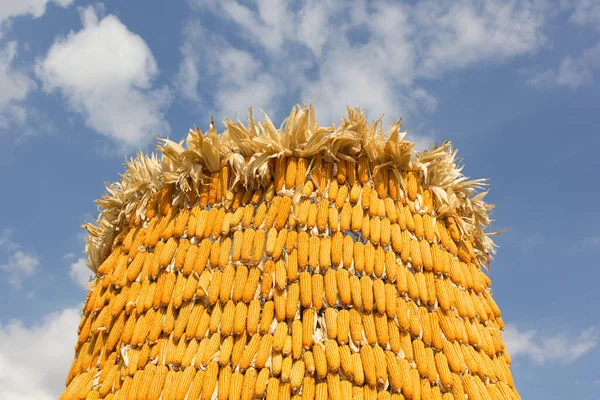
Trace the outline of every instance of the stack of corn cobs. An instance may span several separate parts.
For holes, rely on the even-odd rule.
[[[141,217],[132,218],[113,242],[110,254],[100,265],[83,310],[75,356],[62,399],[234,400],[267,399],[519,399],[510,373],[510,360],[500,335],[504,323],[489,290],[490,280],[481,270],[471,237],[460,232],[455,216],[437,217],[431,194],[414,171],[402,171],[399,176],[361,156],[355,161],[325,162],[321,154],[305,158],[282,156],[271,161],[272,180],[261,189],[245,190],[227,165],[210,176],[209,184],[180,197],[176,184],[168,184],[151,196]]]

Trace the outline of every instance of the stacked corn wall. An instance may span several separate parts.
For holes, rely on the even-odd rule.
[[[478,264],[473,238],[461,233],[453,216],[438,218],[432,195],[413,170],[396,175],[363,157],[353,161],[325,162],[321,153],[307,158],[281,156],[270,161],[274,176],[261,188],[247,191],[227,165],[209,176],[208,184],[186,194],[172,183],[151,195],[143,213],[132,218],[113,241],[110,254],[101,264],[84,306],[75,355],[62,399],[235,400],[264,399],[519,399],[510,372],[510,360],[501,337],[503,322],[489,289],[490,281]]]

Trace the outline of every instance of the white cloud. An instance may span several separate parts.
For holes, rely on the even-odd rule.
[[[39,260],[35,255],[27,254],[20,250],[19,250],[10,256],[7,263],[3,265],[0,265],[0,271],[3,271],[7,273],[9,282],[12,286],[18,289],[22,288],[22,279],[34,275],[39,264]]]
[[[592,236],[587,238],[584,240],[584,244],[587,248],[588,247],[596,249],[600,249],[600,236]]]
[[[12,241],[10,237],[11,233],[11,229],[4,229],[0,234],[0,252],[6,256],[6,260],[4,264],[0,264],[0,272],[6,273],[8,282],[17,289],[21,289],[23,279],[34,275],[37,271],[37,267],[39,266],[39,259],[34,254],[30,254],[22,250],[20,245]]]
[[[11,40],[0,50],[0,129],[2,130],[13,124],[18,125],[23,125],[27,118],[27,111],[24,102],[29,92],[36,88],[35,82],[22,70],[13,66],[14,60],[17,54],[17,42]]]
[[[132,32],[113,14],[100,19],[93,7],[87,7],[80,13],[84,29],[56,39],[45,58],[36,64],[36,74],[43,83],[43,87],[46,92],[60,92],[66,99],[70,108],[84,116],[86,125],[99,133],[115,140],[128,149],[134,147],[138,148],[146,144],[156,135],[165,136],[171,131],[169,125],[164,118],[164,113],[171,100],[169,91],[165,88],[155,88],[152,83],[158,75],[158,68],[150,49],[140,36]]]
[[[300,99],[312,100],[315,105],[319,122],[328,125],[345,113],[346,105],[362,107],[374,119],[385,113],[385,123],[403,114],[408,129],[412,117],[435,110],[437,102],[434,94],[426,90],[423,84],[426,80],[437,79],[452,70],[468,68],[479,63],[504,62],[536,50],[546,42],[542,30],[546,11],[535,0],[509,3],[486,0],[474,2],[450,2],[422,1],[415,4],[388,2],[331,2],[309,1],[291,5],[286,2],[258,1],[250,6],[240,2],[206,3],[198,0],[193,4],[227,27],[230,39],[205,29],[200,22],[188,24],[183,31],[185,41],[179,75],[180,91],[186,99],[197,101],[205,109],[209,104],[216,109],[216,115],[231,115],[232,111],[245,112],[248,106],[270,108],[278,112],[285,112]]]
[[[3,22],[15,17],[25,16],[29,16],[33,18],[39,18],[45,13],[47,5],[51,2],[63,7],[69,6],[74,0],[56,0],[52,1],[48,0],[22,0],[14,1],[8,0],[0,2],[0,31],[1,31]]]
[[[594,24],[600,29],[600,1],[596,0],[578,0],[571,3],[573,7],[573,11],[570,17],[569,16],[569,21],[575,24],[581,25]]]
[[[593,47],[585,50],[577,57],[567,56],[563,58],[558,68],[552,68],[540,71],[532,76],[527,82],[532,86],[538,88],[550,88],[558,86],[565,86],[571,89],[575,89],[593,82],[593,76],[594,72],[600,69],[600,41]]]
[[[3,399],[16,400],[49,400],[58,398],[64,390],[64,384],[74,353],[73,349],[76,342],[77,329],[80,319],[80,310],[76,308],[68,308],[59,312],[46,315],[39,324],[27,327],[20,321],[12,321],[0,326],[0,391]]]
[[[78,260],[70,265],[70,270],[69,275],[72,280],[82,288],[87,289],[87,285],[89,284],[92,274],[91,270],[87,267],[85,258],[79,258]]]
[[[555,361],[563,363],[569,363],[573,362],[596,347],[599,339],[599,331],[595,328],[590,328],[583,331],[577,336],[565,333],[561,333],[554,335],[540,335],[536,330],[520,331],[514,324],[507,324],[503,334],[503,338],[509,352],[510,356],[514,359],[518,357],[528,357],[539,364]]]

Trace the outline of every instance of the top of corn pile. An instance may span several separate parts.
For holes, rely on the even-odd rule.
[[[86,248],[90,268],[94,271],[110,253],[115,239],[132,223],[140,223],[147,219],[146,208],[153,195],[169,185],[173,187],[173,202],[188,208],[210,197],[211,181],[225,167],[230,174],[231,186],[217,188],[223,194],[207,205],[224,205],[227,209],[233,202],[233,188],[237,185],[252,190],[263,189],[265,193],[275,192],[291,197],[295,203],[305,196],[327,197],[330,187],[318,187],[324,182],[330,186],[330,180],[317,179],[325,164],[332,163],[331,175],[340,177],[339,162],[366,165],[362,170],[372,180],[380,197],[390,197],[405,204],[419,213],[427,213],[436,218],[453,217],[457,230],[468,238],[466,245],[480,266],[485,266],[495,252],[495,246],[487,230],[491,223],[489,214],[494,206],[484,202],[486,179],[470,180],[461,173],[462,167],[450,141],[421,152],[414,151],[414,143],[406,140],[400,119],[392,123],[386,135],[380,120],[369,123],[365,114],[361,110],[348,108],[347,114],[338,126],[318,126],[313,106],[295,105],[278,130],[266,114],[262,123],[255,120],[250,108],[246,125],[227,119],[223,133],[218,133],[213,121],[205,134],[198,128],[189,131],[187,138],[178,143],[167,139],[159,139],[158,154],[147,155],[140,153],[126,163],[126,170],[120,181],[106,185],[107,193],[97,202],[100,212],[95,224],[84,224],[88,234]],[[286,172],[276,165],[276,160],[286,157],[304,158],[306,167],[305,174],[316,190],[309,193],[300,185],[289,185],[285,178]]]

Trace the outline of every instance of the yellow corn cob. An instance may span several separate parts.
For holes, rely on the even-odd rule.
[[[423,260],[421,254],[419,241],[415,240],[411,240],[410,243],[410,252],[411,262],[413,266],[413,268],[417,269],[421,269],[423,266]]]
[[[368,205],[369,211],[369,215],[372,217],[377,216],[379,213],[378,206],[379,208],[379,199],[376,194],[375,192],[371,192],[370,196],[368,197],[369,199],[369,207]]]
[[[253,335],[250,340],[246,347],[243,351],[239,365],[240,371],[245,371],[250,365],[255,356],[258,352],[262,341],[260,335]]]
[[[317,214],[316,226],[320,232],[324,232],[327,226],[328,221],[329,217],[329,200],[325,198],[320,200],[318,207]]]
[[[321,242],[318,236],[310,236],[309,241],[308,264],[310,268],[315,269],[318,265],[319,260],[320,256],[320,246]]]
[[[286,317],[286,300],[285,291],[277,289],[275,288],[273,298],[275,310],[275,316],[278,321],[284,321]]]
[[[360,355],[365,378],[367,383],[371,386],[376,386],[377,382],[376,366],[375,362],[375,357],[373,349],[370,345],[363,345],[360,349]]]
[[[374,279],[373,284],[374,302],[377,313],[385,313],[386,306],[385,283],[380,279]]]
[[[349,326],[351,338],[354,344],[357,345],[363,343],[363,331],[361,314],[357,310],[352,308],[348,311],[349,321]]]
[[[390,221],[388,218],[384,218],[381,220],[380,233],[380,241],[382,246],[386,247],[390,244],[391,240],[391,228],[392,226]]]
[[[303,347],[307,349],[311,347],[313,343],[314,324],[315,318],[315,313],[312,308],[308,308],[303,311],[302,324],[302,343]]]
[[[362,227],[364,214],[362,207],[360,207],[357,203],[352,209],[351,221],[352,231],[356,233],[360,231]]]
[[[248,268],[244,265],[237,266],[233,283],[232,295],[232,299],[235,303],[241,300],[244,293],[245,287],[247,283],[248,275]]]
[[[230,366],[226,366],[221,368],[218,376],[218,400],[226,400],[228,399],[231,386],[232,382],[232,371]]]
[[[361,355],[358,353],[352,353],[353,375],[353,380],[355,384],[360,386],[363,385],[364,381],[364,372]]]
[[[268,381],[270,377],[270,372],[268,368],[262,368],[258,374],[256,380],[254,390],[254,396],[260,398],[264,397],[266,390]]]
[[[332,235],[331,242],[331,262],[335,268],[340,265],[342,260],[344,236],[341,232],[336,232]]]
[[[262,257],[265,244],[265,239],[266,235],[265,230],[259,229],[255,231],[253,250],[253,254],[252,261],[255,263],[259,263]]]
[[[266,246],[265,251],[267,255],[272,255],[274,251],[278,233],[277,229],[273,228],[271,228],[268,232],[266,242]]]
[[[263,335],[267,333],[273,319],[274,311],[274,301],[269,301],[264,304],[261,316],[259,331]]]
[[[185,398],[186,395],[191,385],[196,372],[195,368],[190,366],[185,369],[178,380],[177,385],[174,392],[174,398],[177,399]],[[132,391],[132,393],[140,393],[137,391]]]
[[[344,375],[350,379],[352,379],[354,372],[354,362],[352,358],[352,354],[348,346],[341,346],[338,348],[339,354],[341,371]]]
[[[331,267],[331,237],[323,237],[321,241],[319,248],[320,249],[319,256],[319,263],[320,269],[325,270]]]
[[[368,343],[373,346],[377,343],[377,335],[373,313],[366,313],[361,315],[365,338]]]
[[[324,277],[325,293],[325,298],[329,307],[334,307],[337,303],[337,295],[338,289],[337,291],[336,272],[332,269],[328,269],[325,273]]]
[[[369,230],[370,239],[371,243],[375,244],[379,244],[381,237],[381,220],[377,217],[372,217],[370,220],[370,232]]]
[[[351,302],[350,276],[348,271],[343,269],[338,269],[335,273],[336,277],[337,287],[337,292],[339,293],[340,303],[344,306],[348,306]]]
[[[402,347],[401,344],[400,334],[397,323],[392,319],[388,319],[387,324],[388,322],[388,326],[389,344],[390,348],[394,353],[398,353]]]
[[[247,332],[245,331],[239,335],[234,338],[234,343],[232,351],[231,359],[231,363],[232,367],[237,366],[240,361],[247,342]]]
[[[401,260],[403,264],[406,264],[411,256],[411,241],[409,232],[407,230],[403,230],[402,233],[402,249],[400,255]]]
[[[401,252],[403,248],[403,243],[402,236],[400,228],[398,224],[392,224],[390,228],[390,234],[391,238],[392,250],[397,253]]]
[[[344,203],[344,204],[341,209],[340,218],[340,231],[342,232],[346,232],[350,230],[353,212],[353,208],[350,203]]]
[[[418,297],[420,300],[422,304],[426,303],[428,298],[427,287],[425,276],[422,272],[418,271],[420,272],[415,273],[414,276],[418,292]]]
[[[285,225],[288,219],[290,208],[292,204],[292,198],[286,196],[282,198],[282,199],[277,209],[277,214],[275,220],[274,227],[280,231]]]
[[[223,390],[228,392],[228,399],[240,399],[242,393],[243,387],[244,375],[239,372],[235,372],[231,374],[229,388]]]
[[[327,383],[325,382],[321,382],[316,385],[315,392],[315,400],[327,400],[328,398]]]
[[[358,162],[357,169],[358,169],[357,174],[358,181],[362,184],[363,184],[369,181],[369,165],[368,160],[365,156],[358,158]]]
[[[246,321],[248,310],[248,308],[244,302],[238,302],[235,307],[234,321],[233,332],[234,334],[239,335],[246,327]]]
[[[296,361],[293,365],[291,370],[289,379],[291,386],[292,390],[294,391],[298,390],[301,386],[303,381],[305,370],[305,366],[303,361]]]
[[[251,267],[247,274],[247,278],[244,285],[242,295],[242,302],[249,303],[253,299],[258,287],[259,279],[260,281],[261,272],[259,268],[255,267]],[[241,282],[241,276],[240,279]]]
[[[273,345],[273,349],[279,352],[282,350],[288,330],[287,324],[283,321],[280,321],[276,326],[274,334]]]
[[[287,290],[286,305],[286,318],[293,319],[297,311],[299,303],[299,295],[300,291],[298,282],[294,282],[289,285]]]
[[[388,329],[387,316],[384,314],[375,313],[373,317],[374,317],[375,329],[377,337],[377,340],[380,346],[385,347],[389,344],[389,334]]]
[[[287,157],[286,161],[285,176],[285,185],[287,189],[294,187],[296,182],[297,164],[298,160],[294,157]]]
[[[351,275],[349,280],[351,297],[352,299],[352,304],[355,309],[359,309],[362,308],[361,284],[359,278],[354,275]]]
[[[354,250],[354,241],[350,235],[343,236],[343,242],[342,255],[344,269],[345,268],[349,269],[353,262]]]
[[[241,395],[241,400],[251,400],[254,394],[257,377],[257,371],[253,368],[249,368],[244,375],[244,377]]]
[[[296,248],[297,241],[298,235],[297,231],[293,230],[287,231],[289,230],[282,230],[282,232],[284,232],[285,243],[282,248],[282,251],[284,246],[286,248],[288,253],[289,253]]]
[[[312,352],[315,364],[315,369],[317,376],[321,379],[325,379],[327,372],[327,360],[325,351],[320,344],[314,344],[312,348]]]
[[[362,235],[364,239],[369,240],[370,236],[370,219],[369,215],[366,214],[363,216],[363,220],[361,224],[360,234]]]
[[[316,310],[320,310],[322,308],[323,304],[324,292],[323,275],[319,274],[312,275],[312,280],[311,284],[312,288],[312,302],[313,306]]]
[[[153,380],[150,383],[150,387],[148,391],[148,400],[158,400],[165,383],[165,381],[169,371],[168,367],[164,365],[157,365]]]
[[[241,261],[245,262],[249,262],[251,253],[252,253],[255,234],[254,230],[250,228],[245,230],[243,234],[242,245],[241,249],[240,256]]]
[[[291,353],[292,346],[292,342],[291,335],[287,334],[284,341],[283,348],[282,346],[281,352],[284,357],[288,357]]]
[[[386,261],[386,255],[383,246],[378,245],[374,250],[373,272],[377,278],[381,278],[384,274]]]
[[[335,208],[340,209],[342,209],[343,206],[346,202],[348,198],[348,186],[344,184],[339,186],[337,194],[335,199],[331,199],[334,201]],[[359,192],[360,194],[360,190],[359,188]]]
[[[424,237],[424,229],[422,217],[421,215],[417,213],[418,214],[413,214],[413,220],[415,227],[415,232],[414,230],[415,236],[419,239],[423,239]]]
[[[354,267],[356,271],[362,274],[364,272],[365,268],[365,262],[364,245],[360,242],[354,242],[353,246],[352,247],[353,249]]]
[[[270,354],[273,341],[273,336],[269,334],[265,334],[264,336],[260,337],[260,342],[258,348],[256,352],[256,357],[254,361],[254,366],[257,368],[263,368],[265,365]]]
[[[209,265],[213,268],[214,268],[218,267],[220,258],[221,251],[220,250],[221,246],[221,242],[217,241],[215,241],[212,246],[209,258]]]
[[[408,197],[413,202],[416,198],[418,190],[418,185],[417,176],[416,172],[412,171],[408,171],[406,174],[404,183]]]
[[[253,226],[256,228],[260,228],[265,219],[267,212],[267,207],[266,203],[260,203],[256,209],[256,214],[254,215]],[[225,230],[225,224],[223,229]],[[224,221],[224,225],[226,221]]]
[[[270,377],[268,381],[266,395],[266,399],[269,400],[277,400],[279,395],[279,380],[274,377]]]
[[[373,296],[373,282],[370,277],[364,276],[360,279],[361,287],[361,295],[363,307],[366,312],[372,312],[373,308],[374,301]]]
[[[324,319],[328,338],[332,339],[336,339],[337,335],[337,311],[333,308],[325,308]]]
[[[375,362],[375,368],[377,380],[378,385],[383,385],[388,379],[387,367],[384,350],[379,346],[374,346],[373,351]]]
[[[233,286],[234,279],[235,273],[235,268],[231,265],[227,265],[220,276],[220,284],[219,297],[221,302],[226,302],[230,299]],[[210,294],[209,299],[210,301]],[[214,274],[213,277],[214,280]]]

